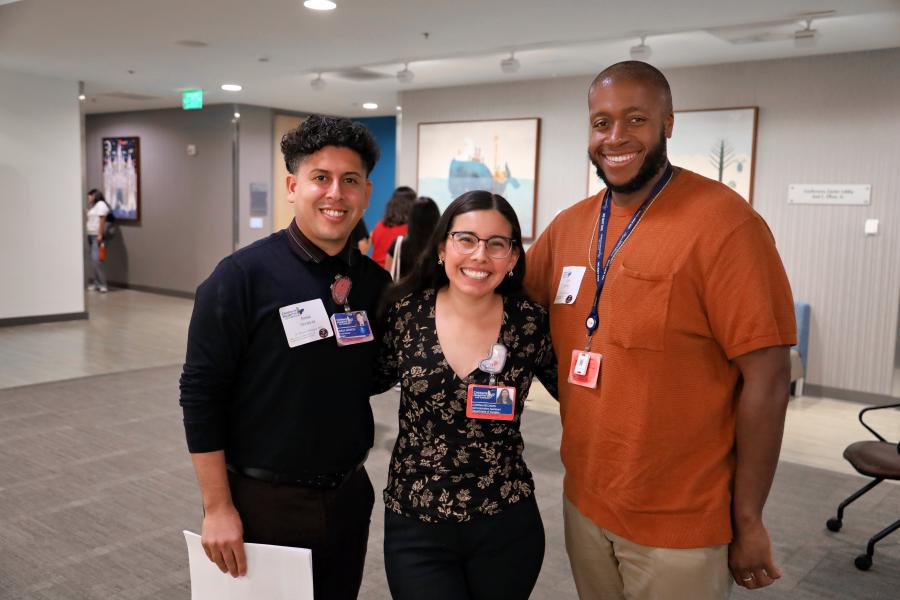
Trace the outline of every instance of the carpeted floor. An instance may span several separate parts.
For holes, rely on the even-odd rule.
[[[200,521],[199,494],[184,443],[177,400],[178,366],[169,366],[0,390],[0,599],[144,599],[187,600],[190,596],[182,529],[198,530]],[[777,585],[760,592],[735,591],[733,598],[828,600],[900,598],[900,532],[880,544],[873,570],[859,573],[851,563],[870,535],[900,516],[900,486],[884,484],[848,510],[843,531],[834,535],[823,527],[839,501],[866,481],[860,478],[782,462],[767,509],[767,520],[785,576]],[[561,511],[561,467],[558,457],[559,424],[557,415],[529,409],[524,424],[528,462],[535,474],[548,540],[547,555],[533,598],[559,600],[576,598],[563,545]],[[376,443],[367,465],[376,487],[384,487],[386,465],[396,430],[396,392],[373,399],[376,417]],[[375,504],[362,599],[388,599],[381,554],[382,513]]]

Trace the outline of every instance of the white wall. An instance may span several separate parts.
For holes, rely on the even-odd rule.
[[[822,387],[885,395],[890,394],[900,293],[900,153],[900,48],[881,51],[667,70],[677,110],[759,105],[754,205],[773,230],[796,297],[812,304],[808,382]],[[398,185],[416,185],[417,123],[424,122],[520,117],[541,117],[537,231],[543,230],[558,210],[586,196],[587,90],[591,76],[454,88],[403,93],[402,155],[398,164]],[[867,207],[788,206],[786,195],[788,183],[872,183],[872,203]],[[882,232],[876,237],[863,237],[865,218],[880,218]]]
[[[3,290],[0,296],[0,319],[4,319],[81,313],[85,310],[83,282],[82,155],[79,104],[77,98],[77,83],[16,73],[0,69],[0,220],[0,280]]]

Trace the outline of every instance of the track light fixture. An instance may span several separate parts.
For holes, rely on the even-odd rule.
[[[521,66],[520,62],[515,58],[514,52],[510,52],[510,56],[500,61],[500,67],[502,72],[507,74],[511,74],[515,73],[519,71]]]
[[[813,46],[816,42],[817,30],[811,28],[812,19],[805,19],[805,28],[795,31],[794,36],[794,41],[795,47],[801,48]]]
[[[312,89],[316,91],[320,91],[326,87],[326,81],[322,77],[321,71],[319,72],[315,78],[310,81],[310,85]]]
[[[404,63],[404,68],[396,73],[397,80],[402,84],[407,84],[411,83],[414,79],[415,75],[409,68],[408,63]]]
[[[630,50],[630,56],[633,60],[646,61],[652,56],[652,50],[650,46],[645,43],[646,36],[641,36],[639,44],[631,47]]]
[[[84,82],[82,81],[78,81],[78,99],[79,101],[83,101],[87,98],[86,97],[84,89]]]

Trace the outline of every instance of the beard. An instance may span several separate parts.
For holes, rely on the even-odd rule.
[[[636,175],[630,180],[620,185],[611,183],[604,172],[600,163],[588,152],[590,161],[594,165],[597,175],[606,185],[611,192],[623,194],[630,194],[643,188],[657,175],[667,162],[667,149],[665,131],[661,129],[659,142],[649,150],[644,161]]]

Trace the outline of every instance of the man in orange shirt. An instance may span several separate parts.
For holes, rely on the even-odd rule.
[[[565,519],[567,548],[580,597],[595,599],[719,599],[727,597],[733,582],[751,589],[765,587],[781,576],[761,514],[778,461],[789,389],[789,346],[797,341],[790,287],[768,226],[749,204],[725,185],[669,164],[665,150],[674,122],[670,88],[663,74],[646,63],[631,61],[610,66],[589,87],[590,134],[589,155],[607,189],[561,212],[528,252],[527,287],[534,299],[550,307],[552,339],[560,364],[560,397],[563,432],[561,452],[565,468]]]

